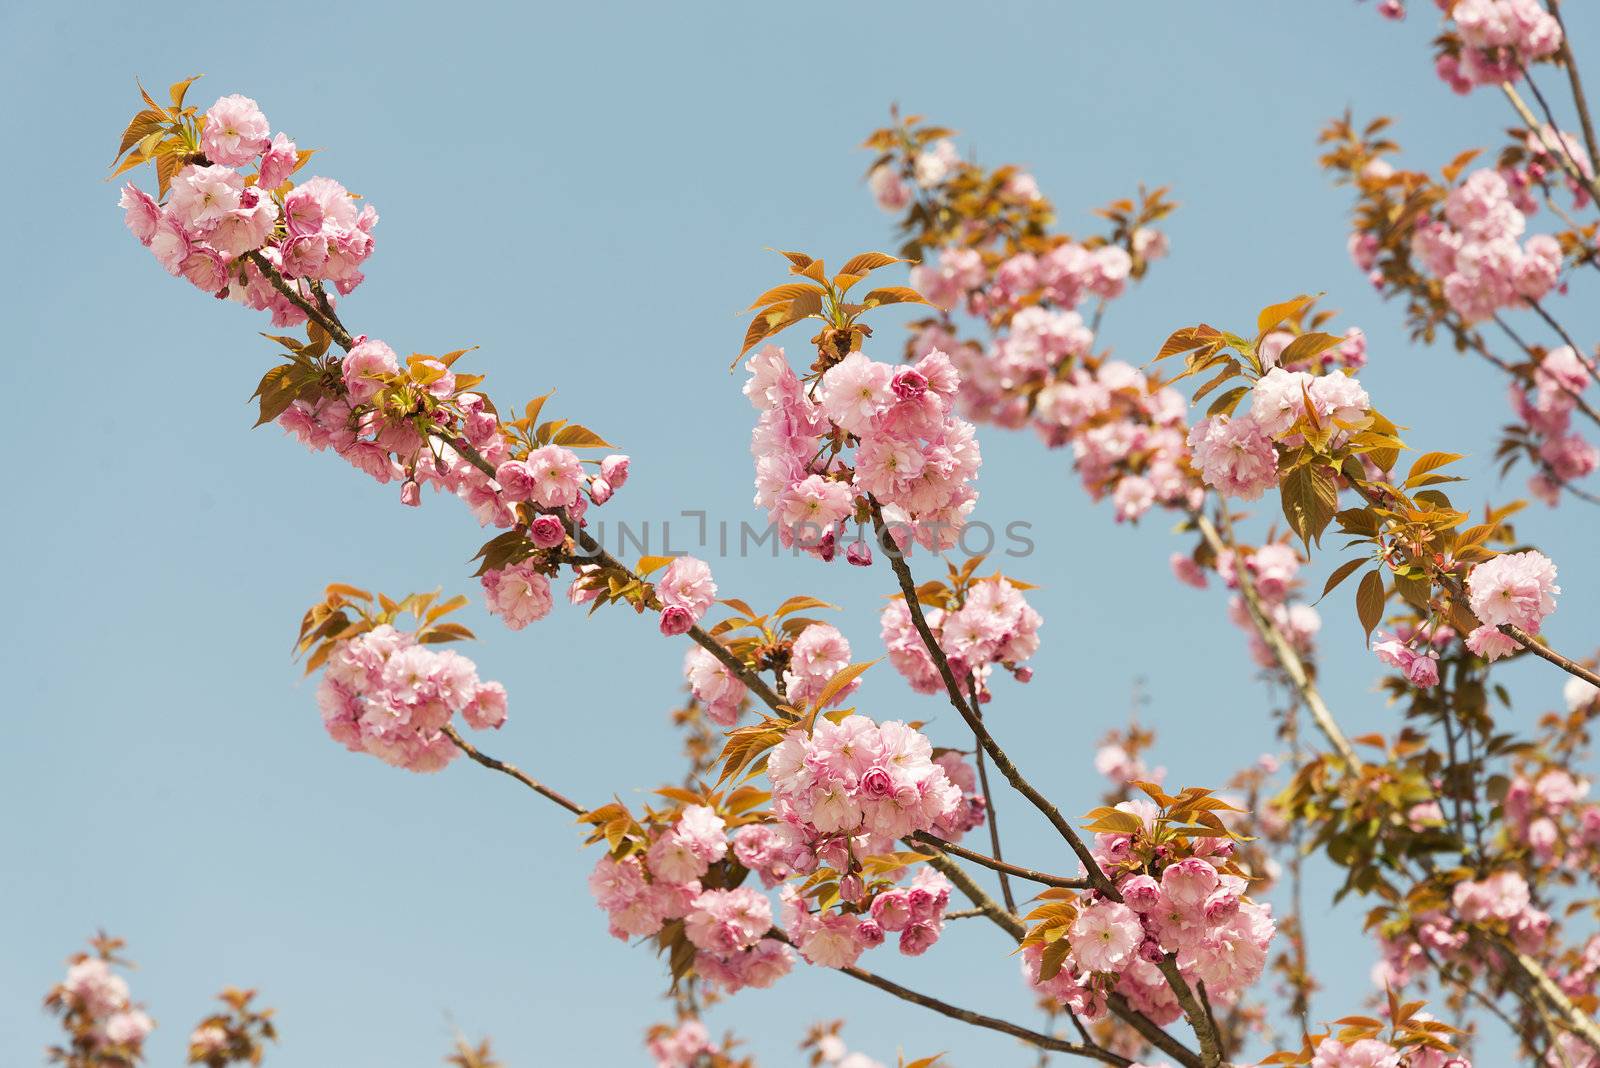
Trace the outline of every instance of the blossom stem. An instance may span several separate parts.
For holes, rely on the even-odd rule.
[[[1129,1059],[1097,1045],[1072,1042],[1023,1027],[1017,1024],[962,1008],[910,989],[876,974],[854,966],[847,966],[836,970],[894,996],[967,1024],[1008,1034],[1036,1047],[1097,1060],[1123,1068],[1129,1068],[1134,1062]],[[768,937],[793,945],[787,934],[781,928],[773,927],[767,933]]]
[[[1557,144],[1552,144],[1544,136],[1542,125],[1512,84],[1508,81],[1500,83],[1500,88],[1531,133],[1550,150],[1559,164],[1572,180],[1585,188],[1596,202],[1600,204],[1600,186],[1591,178],[1583,174],[1571,158],[1557,130],[1552,139]],[[1536,95],[1538,91],[1528,79]]]
[[[945,853],[963,858],[995,871],[1047,886],[1077,889],[1088,889],[1092,884],[1086,879],[1066,878],[1012,864],[963,847],[927,832],[918,831],[913,837],[918,841],[932,846]],[[1008,909],[1014,913],[1016,907],[1008,902]]]
[[[515,766],[483,753],[469,742],[465,741],[452,725],[447,724],[441,729],[463,753],[476,763],[509,776],[575,815],[582,816],[586,810],[562,794],[533,779]]]
[[[1521,648],[1575,676],[1600,688],[1600,675],[1540,642],[1536,636],[1513,624],[1508,623],[1497,626],[1499,631],[1512,639]],[[1461,581],[1449,573],[1439,572],[1437,576],[1438,583],[1459,602],[1465,603],[1466,597]],[[1358,494],[1370,504],[1379,507],[1387,507],[1386,502],[1359,483],[1352,483]]]
[[[1091,884],[1107,896],[1120,900],[1115,887],[1101,869],[1083,839],[1056,807],[1028,781],[968,705],[947,658],[928,625],[917,596],[915,581],[901,553],[892,550],[895,544],[885,528],[881,508],[875,498],[868,497],[879,545],[883,547],[899,584],[912,621],[944,682],[950,702],[973,731],[979,743],[1011,785],[1038,809],[1067,842],[1089,873]]]
[[[354,339],[336,319],[328,315],[298,292],[272,264],[257,250],[245,254],[244,258],[254,265],[277,291],[328,333],[331,338],[346,352],[354,346]]]
[[[994,860],[1003,864],[1004,860],[998,823],[998,807],[989,783],[985,756],[980,746],[975,753],[975,762],[981,788],[986,799],[988,828]],[[1007,909],[1015,914],[1016,906],[1008,874],[1003,868],[997,868],[1002,895]],[[970,704],[976,716],[981,719],[982,713],[974,679],[969,673],[968,690]]]
[[[1562,41],[1560,53],[1567,71],[1575,108],[1591,161],[1600,160],[1600,150],[1579,71],[1570,43],[1570,38],[1560,11],[1560,0],[1547,0],[1548,9],[1562,29]]]
[[[1363,765],[1311,678],[1303,660],[1266,613],[1246,568],[1242,564],[1235,568],[1241,594],[1255,629],[1273,653],[1318,727],[1350,769],[1357,770]],[[1192,516],[1211,551],[1219,555],[1230,549],[1208,516],[1197,510]],[[1231,520],[1224,504],[1221,512],[1231,540]]]

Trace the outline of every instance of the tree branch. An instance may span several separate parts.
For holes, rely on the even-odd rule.
[[[1303,660],[1274,622],[1267,615],[1243,561],[1237,561],[1235,569],[1240,591],[1255,629],[1274,655],[1319,729],[1351,770],[1359,769],[1362,764],[1311,678]],[[1204,512],[1196,511],[1193,516],[1203,538],[1214,553],[1233,551]],[[1231,520],[1227,520],[1226,504],[1222,503],[1223,514],[1231,529]]]
[[[932,846],[945,853],[963,858],[995,871],[1047,886],[1077,889],[1088,889],[1091,885],[1089,880],[1081,878],[1067,878],[1018,866],[968,849],[927,832],[916,832],[913,837],[918,841]]]
[[[946,657],[929,627],[917,596],[915,582],[903,557],[897,550],[885,527],[880,506],[875,498],[868,498],[878,540],[895,574],[914,626],[928,651],[945,684],[949,701],[973,731],[981,746],[1013,787],[1038,809],[1067,842],[1084,866],[1094,887],[1107,895],[1120,900],[1115,887],[1103,872],[1082,838],[1056,807],[1028,781],[968,705]]]
[[[463,739],[453,725],[447,724],[441,729],[461,751],[473,761],[485,767],[505,774],[580,818],[586,810],[560,793],[538,782],[515,766],[485,754]]]

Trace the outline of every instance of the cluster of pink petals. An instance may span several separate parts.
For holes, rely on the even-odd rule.
[[[1593,363],[1568,346],[1561,346],[1546,353],[1534,371],[1531,391],[1514,383],[1510,388],[1510,402],[1530,439],[1538,443],[1539,470],[1529,481],[1530,491],[1553,506],[1559,501],[1561,486],[1588,476],[1600,467],[1600,451],[1572,427],[1571,415],[1582,395],[1595,380]]]
[[[1159,784],[1165,779],[1166,771],[1165,767],[1148,768],[1142,758],[1132,755],[1123,745],[1112,743],[1097,748],[1094,760],[1096,772],[1106,778],[1113,787],[1121,788],[1139,780]]]
[[[416,642],[413,636],[385,624],[338,644],[328,659],[316,696],[328,734],[353,752],[367,752],[392,765],[420,772],[438,771],[455,757],[458,749],[443,730],[458,713],[471,729],[499,728],[506,719],[507,695],[500,683],[480,681],[473,661],[451,650],[436,650]]]
[[[1155,505],[1186,509],[1197,507],[1202,493],[1187,465],[1183,397],[1125,362],[1090,358],[1095,337],[1077,308],[1087,298],[1110,301],[1124,293],[1135,262],[1119,245],[1088,246],[1066,241],[1046,252],[1013,254],[991,269],[980,249],[954,246],[940,249],[936,261],[912,269],[911,285],[946,313],[958,308],[1000,327],[988,347],[957,341],[946,318],[925,328],[914,344],[915,353],[947,352],[960,376],[960,406],[967,418],[1011,428],[1033,425],[1050,448],[1072,446],[1079,477],[1094,499],[1112,496],[1118,521],[1135,520]],[[868,179],[881,207],[894,212],[909,202],[912,193],[899,174],[885,164]],[[1130,238],[1134,253],[1147,262],[1167,255],[1167,237],[1156,229],[1140,228]],[[1006,186],[1005,195],[1023,202],[1040,197],[1035,179],[1018,171]]]
[[[1071,446],[1081,481],[1094,499],[1112,496],[1119,521],[1136,519],[1155,504],[1183,509],[1197,505],[1200,492],[1186,466],[1184,399],[1124,361],[1090,359],[1094,336],[1075,307],[1087,294],[1110,300],[1124,291],[1130,265],[1128,254],[1116,245],[1089,249],[1068,243],[1039,258],[1027,253],[1004,261],[989,278],[976,250],[945,249],[937,269],[914,271],[913,284],[931,288],[935,305],[952,306],[961,297],[973,314],[1009,313],[1008,325],[987,348],[957,342],[944,325],[932,324],[916,341],[916,351],[949,350],[962,381],[960,398],[963,412],[974,419],[1016,429],[1031,422],[1048,447]],[[1148,259],[1162,253],[1165,241],[1156,231],[1142,231],[1134,239]]]
[[[952,885],[942,874],[928,867],[919,868],[909,884],[876,894],[865,911],[811,912],[805,900],[790,886],[780,893],[783,922],[803,958],[813,965],[834,968],[852,967],[864,951],[883,944],[891,934],[898,935],[897,946],[901,955],[920,956],[940,939]]]
[[[1544,234],[1532,235],[1519,245],[1518,239],[1526,229],[1526,218],[1515,202],[1512,187],[1500,172],[1486,167],[1473,172],[1447,197],[1442,218],[1417,227],[1412,236],[1412,255],[1430,273],[1442,281],[1446,301],[1469,323],[1485,320],[1501,308],[1514,307],[1543,298],[1557,285],[1562,265],[1562,251],[1555,237]]]
[[[608,914],[611,935],[623,940],[653,936],[670,920],[683,920],[686,935],[696,948],[695,970],[703,979],[731,993],[747,986],[766,988],[791,969],[793,955],[784,943],[765,937],[773,922],[768,898],[753,889],[703,889],[701,882],[713,863],[723,860],[729,850],[725,821],[706,805],[686,807],[672,826],[658,830],[645,852],[622,857],[602,856],[589,876],[589,888],[599,907]]]
[[[1024,973],[1032,985],[1091,1020],[1106,1014],[1105,996],[1114,991],[1162,1026],[1181,1017],[1181,1009],[1157,964],[1169,953],[1190,985],[1202,980],[1211,998],[1230,1005],[1261,976],[1276,928],[1269,907],[1244,898],[1245,880],[1219,870],[1233,851],[1229,839],[1211,839],[1195,844],[1212,852],[1167,863],[1158,874],[1130,867],[1131,837],[1097,833],[1094,849],[1099,864],[1116,878],[1120,902],[1089,892],[1080,897],[1078,914],[1068,931],[1069,951],[1060,973],[1048,980],[1040,981],[1041,946],[1031,946],[1024,954]],[[1151,827],[1158,810],[1142,799],[1117,805]]]
[[[1514,944],[1525,953],[1538,953],[1543,949],[1552,921],[1550,915],[1532,906],[1530,890],[1525,878],[1515,870],[1503,870],[1480,880],[1468,880],[1455,885],[1452,895],[1452,905],[1460,922],[1470,924],[1487,924],[1504,927],[1510,935]]]
[[[827,682],[851,663],[851,646],[843,634],[831,624],[815,623],[806,627],[796,637],[790,651],[790,664],[784,674],[785,692],[788,702],[798,708],[807,708],[820,698]],[[838,707],[860,687],[857,678],[829,698],[828,707]]]
[[[549,580],[526,560],[503,568],[486,570],[480,578],[489,612],[501,618],[510,630],[520,630],[529,624],[545,617],[551,609],[553,600]]]
[[[329,178],[310,178],[284,193],[279,191],[299,162],[295,145],[282,134],[271,136],[267,121],[253,100],[233,94],[220,99],[206,112],[201,146],[206,159],[185,164],[174,176],[164,205],[129,183],[123,187],[120,201],[130,233],[151,250],[168,273],[185,278],[202,290],[271,313],[275,327],[302,323],[306,316],[243,257],[253,252],[265,257],[307,300],[315,297],[304,283],[323,280],[347,295],[364,279],[360,267],[372,252],[377,212],[370,204],[359,208],[343,186]],[[239,169],[254,166],[253,183]]]
[[[1521,68],[1532,62],[1552,55],[1559,50],[1563,37],[1560,23],[1536,0],[1456,0],[1452,5],[1445,5],[1463,45],[1459,54],[1446,52],[1436,60],[1435,71],[1455,92],[1466,93],[1481,85],[1495,85],[1521,77]]]
[[[1272,440],[1257,422],[1247,415],[1235,418],[1219,415],[1199,421],[1190,431],[1187,442],[1193,453],[1193,460],[1205,483],[1215,488],[1224,495],[1246,501],[1258,500],[1267,490],[1277,485],[1277,453]]]
[[[747,688],[730,669],[704,648],[693,644],[686,654],[683,665],[684,676],[694,697],[701,705],[706,715],[712,722],[725,726],[732,726],[737,720],[747,694]]]
[[[914,365],[896,368],[853,352],[826,372],[815,391],[808,391],[789,365],[781,347],[766,346],[745,364],[751,375],[744,390],[761,414],[751,440],[756,470],[756,505],[766,508],[784,546],[796,545],[827,561],[834,557],[845,523],[856,514],[858,497],[874,495],[895,538],[940,550],[953,546],[977,498],[971,485],[982,463],[972,426],[950,413],[960,379],[944,353],[932,352]],[[853,470],[824,458],[826,437],[836,428],[856,445]]]
[[[654,1062],[655,1068],[693,1068],[705,1062],[703,1058],[720,1054],[722,1048],[711,1040],[709,1033],[701,1021],[694,1018],[681,1020],[676,1028],[653,1034],[647,1039],[647,1050]]]
[[[1540,865],[1558,863],[1575,870],[1595,870],[1600,857],[1600,805],[1584,802],[1591,785],[1587,779],[1576,778],[1562,768],[1550,768],[1531,781],[1523,776],[1516,776],[1507,789],[1503,809],[1507,832],[1512,841],[1527,845]]]
[[[1043,619],[1024,599],[1022,591],[1000,576],[979,580],[968,589],[963,604],[955,610],[933,609],[926,611],[926,621],[958,680],[974,679],[981,701],[989,698],[986,681],[996,663],[1025,683],[1031,678],[1032,670],[1021,665],[1039,649],[1038,629]],[[904,601],[896,599],[880,615],[880,633],[893,664],[917,693],[942,693],[945,686]]]
[[[1561,589],[1555,584],[1556,565],[1536,549],[1496,556],[1473,567],[1466,582],[1472,612],[1483,623],[1466,637],[1466,644],[1474,653],[1492,661],[1519,648],[1513,639],[1498,630],[1501,625],[1516,626],[1532,634],[1539,633],[1544,618],[1556,609],[1555,596]]]
[[[1438,654],[1429,642],[1423,642],[1419,649],[1395,635],[1378,631],[1373,635],[1372,651],[1382,662],[1398,669],[1415,686],[1426,689],[1439,683]]]
[[[118,1064],[132,1064],[141,1061],[143,1043],[154,1028],[154,1021],[141,1009],[131,1003],[129,988],[124,978],[116,973],[109,962],[99,957],[87,957],[70,965],[65,977],[56,989],[70,1008],[81,1011],[90,1021],[85,1037],[94,1047],[95,1063]]]
[[[1309,605],[1292,599],[1298,588],[1298,573],[1302,563],[1298,554],[1287,542],[1270,542],[1243,556],[1245,571],[1252,583],[1265,614],[1294,649],[1303,656],[1313,652],[1315,636],[1321,627],[1320,615]],[[1242,595],[1236,594],[1229,601],[1227,608],[1229,620],[1246,634],[1252,661],[1265,669],[1277,666],[1276,656],[1257,630]],[[1199,588],[1207,586],[1206,572],[1192,556],[1174,552],[1168,560],[1174,575],[1182,583]],[[1225,550],[1215,562],[1217,572],[1229,589],[1239,588],[1238,555]]]
[[[661,633],[671,636],[685,633],[696,624],[715,601],[717,588],[708,565],[695,557],[681,556],[674,559],[656,584],[656,593],[662,604],[659,626]]]
[[[954,815],[963,803],[963,793],[934,759],[928,738],[899,720],[876,723],[861,715],[848,715],[836,723],[820,718],[811,733],[794,729],[771,751],[768,766],[776,815],[817,837],[866,835],[889,843],[918,831],[929,831],[940,821]]]

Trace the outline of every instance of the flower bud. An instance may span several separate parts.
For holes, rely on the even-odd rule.
[[[534,544],[545,549],[553,548],[561,545],[566,537],[565,527],[558,516],[546,512],[536,516],[530,526],[530,537]]]
[[[695,621],[693,615],[684,607],[677,605],[672,605],[662,609],[659,627],[661,634],[668,636],[677,636],[687,633],[692,627]]]

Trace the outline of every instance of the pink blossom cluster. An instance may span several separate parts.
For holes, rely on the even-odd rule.
[[[1321,1040],[1313,1053],[1311,1068],[1471,1068],[1470,1062],[1459,1055],[1421,1046],[1400,1050],[1377,1038],[1361,1038],[1348,1043],[1330,1036]],[[1419,1013],[1412,1019],[1420,1021],[1428,1017],[1426,1013]]]
[[[1022,665],[1039,649],[1038,631],[1043,617],[1026,602],[1021,590],[1000,575],[974,582],[966,591],[961,605],[953,609],[932,608],[926,611],[926,621],[959,682],[970,678],[981,702],[990,699],[986,681],[997,664],[1025,683],[1032,677],[1032,669]],[[944,683],[904,601],[895,599],[881,612],[879,629],[892,663],[917,693],[943,693]]]
[[[1228,496],[1252,501],[1277,483],[1277,445],[1292,447],[1303,442],[1303,431],[1310,423],[1343,435],[1351,425],[1360,426],[1370,409],[1369,397],[1356,379],[1338,371],[1318,375],[1274,365],[1251,386],[1249,413],[1239,416],[1218,415],[1199,422],[1187,438],[1204,481]]]
[[[1412,685],[1424,689],[1433,687],[1439,683],[1438,654],[1431,641],[1423,640],[1417,648],[1397,635],[1378,630],[1373,634],[1372,651],[1382,662],[1398,669]]]
[[[1451,902],[1461,923],[1503,925],[1518,948],[1527,953],[1538,953],[1543,947],[1552,921],[1550,916],[1532,905],[1530,890],[1525,878],[1515,870],[1503,870],[1480,880],[1470,880],[1455,884]]]
[[[1440,3],[1454,21],[1461,44],[1459,53],[1446,51],[1436,60],[1435,69],[1440,78],[1456,92],[1464,94],[1481,85],[1493,85],[1518,79],[1524,66],[1558,52],[1562,41],[1561,24],[1536,0],[1455,0],[1449,4]]]
[[[499,683],[480,681],[473,661],[451,650],[437,650],[417,642],[413,635],[384,624],[337,644],[327,661],[316,696],[328,734],[353,752],[367,752],[392,765],[419,772],[439,771],[457,755],[457,747],[443,730],[458,713],[471,729],[499,728],[506,719],[507,693]]]
[[[128,182],[119,200],[129,229],[171,275],[184,277],[203,291],[272,313],[272,324],[281,327],[303,323],[306,315],[274,287],[246,255],[259,253],[304,299],[317,299],[308,283],[326,282],[348,295],[364,278],[360,268],[372,251],[377,212],[370,204],[358,208],[354,197],[337,181],[319,176],[291,186],[288,179],[301,163],[295,144],[282,134],[272,135],[269,124],[254,100],[233,94],[219,99],[205,114],[201,138],[202,159],[184,164],[173,177],[164,205]]]
[[[1149,768],[1143,758],[1130,752],[1125,746],[1112,742],[1100,746],[1095,752],[1094,763],[1096,772],[1107,779],[1111,786],[1119,790],[1135,782],[1143,781],[1159,784],[1165,779],[1166,771],[1164,767]]]
[[[1531,441],[1536,442],[1540,470],[1529,479],[1529,490],[1553,507],[1558,502],[1562,485],[1587,477],[1600,467],[1600,451],[1572,427],[1571,415],[1585,390],[1595,381],[1594,364],[1569,346],[1562,346],[1545,353],[1533,372],[1531,390],[1514,383],[1510,388],[1510,402]]]
[[[1146,800],[1122,802],[1115,808],[1138,816],[1145,828],[1137,835],[1097,833],[1093,847],[1097,862],[1114,879],[1120,901],[1089,891],[1078,898],[1078,911],[1067,932],[1070,949],[1059,974],[1041,981],[1042,945],[1030,945],[1024,953],[1024,974],[1036,989],[1055,998],[1089,1020],[1104,1016],[1106,995],[1115,991],[1161,1026],[1180,1018],[1181,1009],[1158,966],[1169,954],[1191,986],[1202,980],[1211,999],[1230,1005],[1261,976],[1275,928],[1270,907],[1245,898],[1246,880],[1223,869],[1233,852],[1231,839],[1196,839],[1194,856],[1168,859],[1158,852],[1152,861],[1141,860],[1135,841],[1154,828],[1159,809]]]
[[[1480,880],[1468,880],[1455,884],[1449,913],[1434,909],[1413,917],[1407,929],[1382,938],[1383,956],[1372,972],[1374,984],[1400,989],[1434,968],[1432,960],[1443,960],[1480,973],[1486,965],[1482,956],[1466,952],[1471,926],[1487,926],[1510,937],[1513,944],[1524,953],[1539,954],[1546,948],[1552,922],[1550,915],[1533,906],[1528,883],[1520,873],[1505,869]]]
[[[1244,567],[1264,612],[1293,648],[1302,655],[1309,655],[1314,649],[1314,639],[1321,626],[1320,614],[1310,605],[1293,600],[1299,586],[1300,555],[1286,542],[1278,541],[1265,544],[1243,555]],[[1271,668],[1277,664],[1276,656],[1257,631],[1242,595],[1236,594],[1230,598],[1227,608],[1228,617],[1247,637],[1251,659],[1260,667]],[[1168,560],[1174,575],[1180,582],[1199,588],[1207,586],[1206,570],[1190,555],[1174,552]],[[1217,558],[1214,566],[1227,588],[1237,590],[1239,586],[1239,554],[1228,549]]]
[[[1445,299],[1469,324],[1487,319],[1498,310],[1542,299],[1558,284],[1563,258],[1559,242],[1551,235],[1537,234],[1517,243],[1526,228],[1526,217],[1514,201],[1513,191],[1503,175],[1490,167],[1473,171],[1446,199],[1442,217],[1417,227],[1411,237],[1412,254],[1425,270],[1442,281]]]
[[[756,469],[756,504],[767,509],[784,545],[796,545],[827,561],[833,559],[845,523],[859,514],[858,499],[870,494],[881,504],[884,517],[896,539],[940,550],[952,547],[977,498],[971,485],[982,463],[972,425],[951,414],[960,379],[945,353],[932,352],[912,366],[894,367],[853,352],[823,373],[820,382],[807,389],[789,365],[781,347],[766,346],[745,364],[751,376],[743,390],[761,414],[751,440]],[[853,469],[828,451],[829,442],[854,444]]]
[[[802,729],[792,729],[770,753],[767,769],[772,785],[774,811],[782,820],[818,837],[867,835],[888,845],[914,832],[931,830],[937,823],[956,814],[964,802],[961,788],[951,781],[943,765],[934,762],[932,746],[924,735],[899,720],[878,724],[863,715],[847,715],[836,723],[822,717],[809,735]]]
[[[746,698],[747,688],[732,671],[708,651],[697,645],[692,645],[684,657],[683,673],[693,695],[711,721],[724,726],[732,726],[737,720]]]
[[[1548,187],[1552,175],[1563,180],[1572,196],[1574,209],[1585,208],[1591,199],[1586,184],[1573,176],[1567,167],[1574,167],[1583,177],[1592,179],[1594,175],[1593,163],[1580,137],[1546,123],[1526,134],[1523,142],[1528,158],[1521,167],[1502,166],[1500,172],[1510,189],[1513,202],[1524,215],[1533,215],[1540,209],[1535,190]]]
[[[1549,768],[1532,780],[1522,775],[1515,777],[1507,789],[1503,809],[1506,831],[1511,840],[1528,846],[1537,862],[1543,865],[1558,863],[1575,870],[1594,870],[1600,848],[1600,805],[1585,802],[1591,785],[1586,779],[1576,778],[1563,768]]]
[[[790,970],[794,956],[782,942],[765,937],[772,924],[771,905],[762,893],[748,888],[705,888],[700,880],[730,852],[725,820],[707,805],[686,806],[672,826],[652,828],[653,838],[644,852],[601,856],[589,878],[589,887],[599,907],[608,914],[611,935],[623,940],[653,936],[670,920],[683,920],[685,934],[696,949],[695,970],[703,979],[731,993],[746,987],[766,988]]]
[[[836,968],[852,967],[864,951],[884,943],[890,934],[898,934],[897,947],[904,956],[919,956],[940,939],[952,885],[942,874],[930,868],[920,867],[908,885],[877,893],[865,911],[811,911],[804,898],[790,885],[779,892],[784,925],[804,959],[817,966]]]
[[[1555,596],[1561,592],[1555,582],[1556,565],[1536,549],[1500,555],[1476,565],[1468,575],[1466,586],[1472,611],[1482,624],[1467,635],[1466,644],[1472,652],[1491,661],[1514,652],[1519,647],[1515,640],[1498,629],[1502,625],[1516,626],[1531,634],[1538,634],[1544,617],[1556,609]]]
[[[916,340],[915,351],[948,350],[962,378],[961,407],[970,418],[1016,429],[1031,422],[1048,447],[1071,446],[1081,481],[1094,499],[1112,496],[1119,521],[1136,519],[1155,504],[1178,508],[1194,507],[1200,492],[1187,466],[1184,442],[1186,405],[1180,394],[1125,362],[1092,358],[1093,334],[1074,307],[1088,293],[1108,299],[1121,293],[1128,276],[1129,255],[1117,245],[1089,250],[1065,243],[1042,258],[1026,254],[1004,261],[984,289],[983,260],[974,250],[945,250],[937,275],[913,275],[913,285],[933,285],[936,305],[957,289],[967,294],[968,309],[977,314],[1001,314],[1007,325],[987,348],[957,341],[945,323],[930,324]],[[1161,242],[1146,241],[1150,257],[1160,253]]]
[[[697,1018],[682,1019],[675,1028],[660,1027],[653,1029],[647,1040],[646,1046],[656,1068],[693,1068],[704,1063],[703,1058],[722,1053],[721,1047],[713,1041],[703,1023]]]
[[[814,623],[802,629],[789,645],[789,665],[783,673],[784,693],[788,702],[798,708],[807,708],[819,698],[828,681],[851,663],[851,647],[845,636],[832,624]],[[734,725],[747,694],[747,688],[730,669],[703,648],[695,646],[686,653],[683,669],[685,678],[693,695],[713,722],[726,726]],[[859,680],[853,680],[829,698],[828,707],[839,707],[859,686]]]
[[[1287,362],[1283,361],[1284,352],[1297,336],[1285,330],[1275,330],[1263,336],[1258,346],[1258,355],[1268,367],[1282,367],[1285,371],[1319,372],[1325,376],[1342,369],[1357,371],[1364,367],[1367,361],[1367,339],[1362,328],[1353,326],[1346,329],[1344,342],[1315,356],[1295,358]]]
[[[133,1064],[142,1060],[144,1042],[156,1025],[151,1017],[131,1002],[127,981],[113,970],[111,962],[100,957],[85,956],[69,965],[65,978],[52,992],[52,997],[60,999],[62,1007],[72,1022],[75,1037],[91,1045],[96,1064]]]
[[[684,634],[697,624],[716,599],[717,587],[707,563],[691,556],[681,556],[674,559],[656,584],[656,594],[662,605],[659,627],[662,634],[672,636]]]

